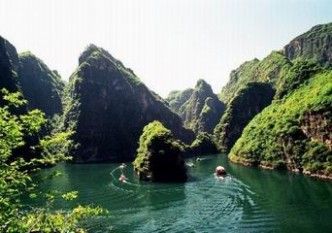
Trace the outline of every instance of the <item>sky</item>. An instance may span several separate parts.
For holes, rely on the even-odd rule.
[[[280,50],[292,39],[317,24],[332,22],[332,5],[331,0],[144,0],[5,0],[0,0],[0,35],[8,40],[21,52],[29,50],[44,61],[52,70],[56,69],[66,81],[77,67],[79,55],[83,52],[87,45],[92,43],[107,50],[116,58],[122,61],[126,67],[131,68],[142,81],[152,90],[164,97],[172,90],[180,90],[195,86],[197,80],[203,78],[211,85],[215,93],[219,93],[228,80],[230,72],[244,62],[256,58],[261,59],[268,55],[272,50]]]

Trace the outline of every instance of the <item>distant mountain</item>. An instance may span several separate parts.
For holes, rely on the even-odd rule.
[[[196,133],[201,132],[205,132],[212,133],[215,126],[219,121],[220,118],[224,111],[224,105],[213,92],[211,86],[203,80],[199,79],[194,89],[188,89],[184,91],[180,92],[171,92],[167,99],[169,102],[172,110],[179,114],[184,123],[186,127],[192,129]]]
[[[18,78],[24,97],[28,100],[28,109],[40,109],[45,113],[47,117],[51,117],[55,114],[62,114],[62,104],[61,100],[63,92],[65,85],[61,78],[56,71],[52,71],[38,58],[30,52],[26,52],[19,55],[19,60],[21,64],[20,70],[19,72],[20,74]]]
[[[180,117],[171,111],[167,106],[164,100],[147,88],[130,69],[126,68],[120,61],[116,59],[103,49],[91,44],[82,54],[79,59],[79,66],[70,78],[65,98],[65,110],[64,114],[65,122],[65,128],[70,129],[75,131],[73,138],[75,145],[72,149],[72,153],[75,162],[110,161],[116,161],[133,160],[136,153],[138,139],[142,132],[144,126],[155,120],[159,121],[173,132],[174,137],[189,143],[194,139],[194,133],[182,127],[182,123]]]
[[[182,91],[178,91],[178,90],[170,92],[166,100],[168,102],[170,109],[177,113],[179,113],[179,110],[182,105],[187,101],[188,101],[192,94],[194,90],[190,88],[189,88]]]

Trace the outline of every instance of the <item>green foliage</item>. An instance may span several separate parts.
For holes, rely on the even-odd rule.
[[[78,193],[77,191],[73,191],[71,192],[67,192],[69,193],[62,194],[62,198],[66,199],[64,200],[68,200],[70,201],[76,199],[78,197]]]
[[[37,197],[37,194],[33,192],[36,186],[31,177],[31,169],[39,167],[41,163],[48,164],[47,158],[30,159],[28,154],[19,154],[21,146],[31,146],[25,141],[28,136],[37,134],[45,122],[44,114],[37,110],[29,112],[24,115],[17,116],[11,113],[9,106],[13,106],[18,107],[25,102],[19,93],[11,93],[3,91],[5,95],[3,100],[8,101],[6,105],[0,108],[0,232],[12,233],[21,232],[68,232],[77,229],[79,221],[84,218],[101,213],[101,209],[90,207],[78,207],[71,212],[58,212],[52,213],[49,209],[45,209],[29,211],[22,211],[23,208],[28,209],[20,203],[20,198],[22,194],[27,193],[33,198]],[[55,137],[41,140],[41,151],[51,157],[51,149],[62,147],[59,144],[65,143],[67,134],[58,134]],[[64,195],[64,198],[71,199],[76,197],[77,193],[73,192]],[[54,193],[44,194],[51,202],[54,198]],[[55,162],[63,159],[63,156],[55,156],[51,159]],[[12,155],[16,151],[15,157]],[[61,149],[58,153],[62,153]]]
[[[74,132],[61,132],[55,134],[51,136],[47,136],[44,138],[40,140],[41,154],[43,159],[42,162],[48,164],[54,165],[55,164],[59,161],[64,161],[72,159],[71,158],[68,153],[69,149],[72,145],[73,141],[69,139],[73,133]]]
[[[196,138],[193,142],[190,147],[192,154],[196,155],[215,154],[219,152],[217,148],[216,144],[213,139],[213,136],[205,132],[199,132]]]
[[[321,66],[314,62],[309,60],[303,60],[297,59],[294,63],[290,69],[286,72],[284,74],[278,81],[279,85],[277,88],[276,99],[280,99],[284,97],[287,93],[291,93],[292,92],[302,84],[316,73],[320,72],[324,69]]]
[[[84,207],[79,205],[70,211],[60,211],[52,212],[47,209],[34,209],[29,213],[23,217],[22,222],[23,220],[22,229],[21,227],[22,232],[43,232],[47,233],[62,232],[78,232],[83,233],[87,231],[79,226],[81,221],[85,219],[95,217],[93,216],[103,215],[107,213],[105,210],[98,207],[90,207],[92,206]]]
[[[244,63],[230,74],[230,80],[220,93],[220,97],[223,102],[229,103],[232,98],[236,96],[239,91],[247,86],[247,84],[253,82],[268,83],[275,88],[279,85],[278,83],[281,77],[285,76],[284,75],[293,64],[280,52],[274,51],[261,61],[257,59]]]
[[[332,87],[332,72],[323,71],[313,76],[283,99],[274,101],[271,105],[266,108],[251,121],[244,130],[242,136],[236,143],[232,149],[229,156],[232,161],[249,164],[260,164],[265,166],[278,167],[283,165],[292,170],[306,170],[312,173],[331,175],[331,159],[332,153],[325,140],[319,139],[328,136],[331,119],[330,115],[332,103],[332,96],[329,94]],[[312,116],[315,111],[318,119],[313,118],[313,125],[306,126],[303,120],[306,115]],[[314,130],[315,133],[306,132],[304,127]]]
[[[183,154],[184,150],[181,142],[175,140],[171,131],[163,126],[163,124],[157,121],[153,121],[144,127],[142,135],[140,136],[136,159],[133,163],[135,170],[139,173],[141,178],[153,181],[166,182],[183,182],[187,180],[185,165],[184,166]]]
[[[226,108],[226,110],[222,117],[220,121],[217,125],[214,130],[214,134],[218,146],[222,151],[227,152],[230,150],[236,141],[241,135],[244,128],[249,122],[252,118],[270,104],[272,100],[275,93],[270,84],[266,83],[257,83],[251,82],[238,91],[236,96],[231,99]]]
[[[61,79],[60,75],[55,71],[51,71],[45,63],[30,52],[24,52],[19,55],[19,59],[21,64],[18,79],[20,85],[24,96],[28,101],[27,106],[29,110],[38,109],[44,112],[47,117],[50,118],[55,114],[62,114],[62,104],[61,100],[65,84]]]

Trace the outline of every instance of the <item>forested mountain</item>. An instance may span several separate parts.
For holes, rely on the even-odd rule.
[[[259,165],[264,167],[281,168],[285,168],[296,171],[303,171],[310,174],[323,176],[332,177],[332,150],[331,136],[332,128],[332,71],[323,71],[315,75],[291,92],[283,99],[275,101],[252,120],[245,129],[241,137],[236,143],[231,151],[230,156],[231,161],[254,165]]]
[[[136,153],[138,139],[142,132],[144,126],[157,119],[173,132],[175,138],[181,139],[187,143],[193,140],[194,136],[193,132],[182,127],[182,122],[179,116],[172,112],[166,105],[164,100],[149,90],[131,70],[127,68],[118,60],[113,57],[106,51],[94,45],[89,45],[79,58],[79,66],[70,78],[65,100],[66,108],[64,113],[65,121],[65,128],[75,131],[73,138],[75,146],[72,150],[74,161],[79,162],[133,160]]]
[[[286,168],[290,170],[303,171],[312,175],[331,177],[331,136],[332,77],[331,75],[330,56],[332,29],[331,24],[316,26],[293,40],[280,52],[274,52],[261,61],[256,60],[246,63],[232,73],[230,82],[226,85],[232,90],[236,90],[232,93],[225,87],[220,95],[222,99],[228,100],[226,113],[215,131],[221,148],[225,148],[225,139],[231,138],[234,132],[239,132],[238,128],[240,124],[234,124],[231,120],[241,115],[243,111],[234,111],[234,101],[242,95],[243,86],[250,85],[255,82],[264,83],[275,91],[274,99],[271,104],[255,117],[246,127],[241,137],[230,152],[230,159],[235,162],[277,168]],[[238,109],[249,109],[252,105],[240,105]],[[233,130],[226,132],[233,123]],[[250,115],[254,117],[257,111]],[[233,112],[237,114],[227,114]],[[231,148],[226,146],[226,150]]]
[[[215,134],[219,147],[225,151],[229,151],[235,142],[240,136],[245,125],[258,113],[272,101],[272,97],[275,99],[281,99],[290,92],[299,86],[315,73],[319,72],[321,64],[328,69],[330,63],[332,24],[317,25],[304,34],[299,36],[293,40],[280,51],[274,51],[261,61],[257,59],[244,63],[230,74],[230,80],[220,93],[220,98],[227,103],[226,112],[215,130]],[[243,90],[249,89],[250,83],[263,83],[275,92],[274,98],[271,94],[271,90],[266,90],[265,96],[264,100],[260,99],[249,101],[243,104],[239,104],[243,94]],[[254,112],[249,109],[256,109]],[[233,104],[235,100],[238,104]],[[246,111],[246,117],[243,116]]]
[[[18,79],[24,96],[28,101],[28,109],[40,109],[45,113],[47,117],[51,117],[55,114],[62,114],[62,104],[61,100],[63,91],[65,85],[58,73],[55,71],[51,71],[46,64],[30,52],[26,52],[19,54],[19,60],[21,64]]]

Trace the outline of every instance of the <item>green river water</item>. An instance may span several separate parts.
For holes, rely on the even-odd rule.
[[[226,155],[203,156],[201,161],[196,162],[195,158],[186,160],[197,165],[193,168],[188,168],[190,179],[186,184],[162,184],[139,181],[137,176],[133,173],[131,163],[123,171],[128,178],[128,183],[121,183],[117,180],[121,173],[120,164],[87,164],[83,165],[69,164],[61,164],[51,169],[47,169],[40,172],[39,177],[45,177],[55,170],[59,170],[63,174],[41,185],[42,190],[54,189],[67,192],[75,190],[79,191],[79,197],[73,202],[56,199],[53,208],[58,209],[65,209],[80,204],[95,204],[109,210],[109,217],[94,219],[87,223],[91,228],[91,232],[107,232],[111,228],[113,232],[235,232],[332,232],[332,182],[320,180],[282,171],[264,170],[237,165],[228,162]],[[213,174],[214,170],[217,165],[223,165],[228,172],[228,176],[223,179],[216,179]],[[40,200],[28,201],[31,206],[35,207],[42,204]]]

